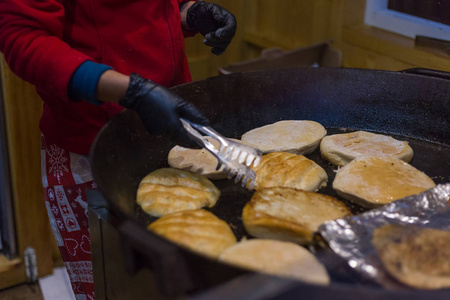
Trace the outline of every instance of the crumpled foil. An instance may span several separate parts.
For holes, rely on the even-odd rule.
[[[444,230],[450,230],[450,183],[439,185],[420,194],[407,197],[383,206],[355,216],[324,223],[319,228],[319,233],[334,253],[346,260],[350,267],[367,279],[371,280],[385,287],[394,289],[402,287],[399,283],[389,276],[376,252],[371,242],[373,231],[377,228],[389,224],[402,224],[400,225],[413,224],[419,226]]]

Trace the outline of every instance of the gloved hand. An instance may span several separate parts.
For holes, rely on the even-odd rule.
[[[208,46],[213,47],[211,51],[214,54],[218,55],[222,54],[230,43],[235,34],[237,24],[235,16],[230,12],[217,4],[205,2],[200,0],[196,2],[187,10],[186,21],[190,29],[201,33],[205,37],[204,44]]]
[[[148,132],[152,134],[162,134],[169,135],[180,144],[184,146],[191,146],[195,144],[190,138],[179,119],[181,117],[196,123],[204,125],[208,125],[209,121],[200,113],[194,105],[184,100],[178,95],[172,92],[168,89],[148,79],[146,79],[137,74],[133,73],[130,77],[129,85],[124,96],[118,103],[124,107],[136,111],[142,121]]]

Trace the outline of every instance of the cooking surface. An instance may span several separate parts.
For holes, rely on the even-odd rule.
[[[424,172],[437,184],[450,182],[450,148],[448,147],[426,141],[410,138],[406,138],[396,135],[391,135],[396,139],[409,142],[414,151],[414,156],[411,164],[420,171]],[[239,241],[241,238],[253,238],[245,232],[241,217],[242,210],[245,205],[250,199],[253,193],[243,188],[238,184],[234,184],[232,180],[211,180],[221,191],[221,197],[213,208],[204,208],[212,212],[221,219],[227,221]],[[337,198],[349,206],[354,214],[360,213],[368,210],[360,206],[338,196],[332,188],[332,184],[338,167],[331,164],[320,156],[320,149],[316,149],[317,150],[306,156],[320,165],[327,172],[328,178],[328,182],[326,187],[320,189],[318,193],[326,194]],[[327,266],[331,275],[333,280],[347,282],[359,281],[364,280],[349,270],[334,270],[335,266],[342,267],[342,262],[337,261],[327,253],[320,252],[319,257]],[[146,226],[158,218],[147,215],[136,203],[135,208],[136,218],[141,225]],[[347,129],[327,128],[328,135],[353,131],[352,129]]]
[[[238,138],[246,131],[281,120],[311,120],[321,123],[330,134],[359,130],[363,130],[390,135],[395,138],[408,141],[415,152],[411,164],[431,177],[436,184],[450,182],[450,85],[448,80],[426,76],[374,70],[313,68],[315,69],[292,69],[239,74],[224,75],[175,87],[173,90],[198,106],[210,119],[213,128],[227,137]],[[168,243],[159,239],[149,232],[145,231],[139,235],[140,240],[131,236],[153,220],[141,211],[135,203],[136,192],[140,180],[153,170],[167,166],[167,154],[175,144],[169,138],[150,136],[145,130],[134,112],[125,111],[114,118],[97,137],[91,153],[92,169],[100,190],[110,205],[111,210],[123,221],[131,221],[127,235],[140,245],[139,251],[150,259],[159,251],[152,246],[169,247]],[[228,222],[239,239],[246,235],[240,219],[242,208],[253,194],[227,180],[212,181],[222,192],[221,198],[211,211],[220,218]],[[215,282],[223,282],[235,276],[224,264],[205,260],[200,257],[183,252],[188,267],[195,263],[195,268],[187,270],[197,278],[195,283],[188,282],[181,287],[175,282],[167,288],[176,289],[209,286]],[[337,197],[331,187],[337,167],[331,165],[320,157],[320,151],[306,156],[325,168],[329,177],[328,186],[318,191]],[[327,253],[322,257],[334,270],[337,278],[343,275],[343,281],[347,281],[347,273],[340,271],[341,264],[327,258]],[[171,276],[161,264],[161,272],[165,272],[163,281],[170,280]],[[138,243],[148,238],[151,242],[145,247]],[[357,212],[364,210],[355,206],[353,210]],[[148,265],[145,259],[141,265]]]
[[[411,165],[428,175],[437,184],[450,182],[450,148],[429,142],[415,139],[392,135],[395,139],[408,141],[414,152],[414,156]],[[211,180],[221,191],[221,197],[213,208],[205,208],[213,213],[220,218],[227,221],[239,240],[245,237],[251,238],[246,233],[241,220],[242,209],[254,193],[243,188],[238,184],[234,184],[234,180]],[[367,211],[364,208],[338,196],[332,188],[332,183],[338,168],[321,157],[319,148],[316,151],[306,156],[320,165],[327,172],[328,178],[328,182],[326,187],[322,188],[317,192],[329,195],[337,198],[342,201],[351,208],[353,213],[357,213]],[[140,207],[136,205],[136,216],[140,223],[145,226],[157,219],[156,217],[152,217],[142,211]],[[349,132],[355,130],[330,128],[326,130],[328,135]]]

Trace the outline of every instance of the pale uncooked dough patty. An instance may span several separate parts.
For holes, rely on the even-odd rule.
[[[364,131],[358,131],[349,133],[330,135],[323,138],[320,144],[321,155],[333,164],[339,166],[344,166],[355,158],[361,156],[387,156],[400,159],[406,162],[410,162],[413,156],[413,150],[408,144],[408,142],[397,140],[389,136],[381,134],[377,134]]]
[[[314,151],[318,147],[321,140],[327,133],[325,128],[320,124],[314,121],[303,120],[299,121],[295,120],[290,120],[286,121],[281,121],[251,130],[242,135],[241,140],[248,145],[258,148],[264,153],[277,152],[288,152],[296,154],[308,154]]]

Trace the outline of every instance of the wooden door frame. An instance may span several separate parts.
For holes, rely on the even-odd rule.
[[[40,175],[40,132],[38,126],[42,108],[42,103],[33,86],[20,79],[11,72],[2,56],[0,63],[3,101],[6,127],[6,131],[11,185],[11,193],[13,201],[16,236],[18,255],[10,260],[0,256],[0,290],[27,281],[23,253],[27,247],[32,247],[36,251],[38,273],[39,277],[51,274],[54,266],[55,248],[55,242],[51,230],[45,206],[43,191]]]

